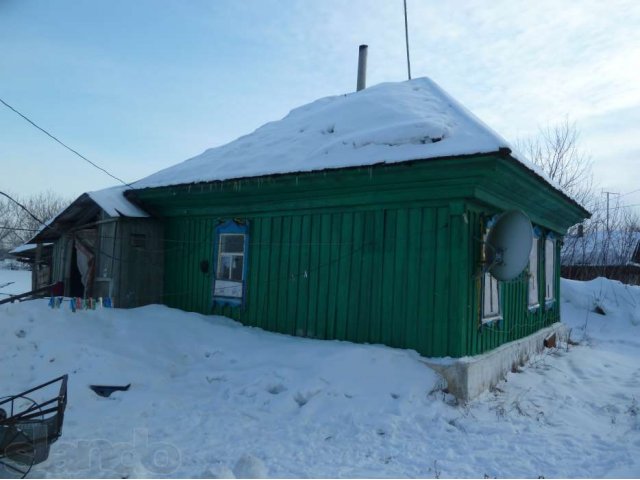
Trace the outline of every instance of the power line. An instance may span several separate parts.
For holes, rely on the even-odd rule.
[[[14,199],[14,198],[2,191],[0,191],[0,195],[4,196],[17,205],[23,210],[32,218],[40,224],[50,228],[46,223],[34,215],[28,208],[18,201]]]
[[[623,197],[634,193],[640,192],[640,189],[636,189],[636,190],[619,195],[619,197]]]
[[[127,183],[121,179],[112,174],[108,171],[90,160],[86,157],[64,143],[56,137],[41,127],[31,120],[25,115],[20,112],[0,98],[0,102],[15,113],[21,117],[33,126],[70,151],[82,159],[90,164],[94,167],[100,170],[121,183],[126,186],[131,187],[130,183]]]
[[[636,204],[624,205],[619,205],[615,207],[616,209],[619,208],[625,208],[636,207],[640,206],[640,203]]]

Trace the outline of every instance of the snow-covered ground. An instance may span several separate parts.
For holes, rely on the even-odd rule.
[[[463,406],[437,389],[441,382],[415,352],[379,346],[295,338],[245,327],[222,317],[209,317],[156,306],[127,310],[100,310],[72,313],[70,309],[50,310],[45,300],[0,306],[0,396],[16,392],[63,373],[69,373],[69,400],[62,438],[52,447],[50,460],[34,468],[32,476],[71,477],[209,477],[214,476],[347,477],[640,477],[640,288],[603,280],[584,283],[563,281],[563,315],[579,345],[559,348],[534,358],[522,371],[510,374],[498,388]],[[131,384],[130,390],[104,398],[94,395],[88,384]],[[591,312],[597,305],[604,315]]]
[[[31,271],[27,270],[12,270],[1,268],[5,265],[0,261],[0,300],[8,297],[8,296],[27,292],[31,290]]]

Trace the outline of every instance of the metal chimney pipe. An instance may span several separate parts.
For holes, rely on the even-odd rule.
[[[359,48],[358,66],[357,85],[357,91],[359,91],[366,88],[366,79],[367,61],[368,45],[360,45]]]

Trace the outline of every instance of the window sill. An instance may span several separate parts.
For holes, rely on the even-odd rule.
[[[213,302],[214,305],[227,306],[225,305],[234,306],[238,306],[242,305],[242,299],[233,297],[214,297]]]
[[[545,300],[545,309],[548,310],[549,310],[555,306],[556,300],[554,299],[547,299],[549,300]]]
[[[486,317],[481,319],[482,326],[488,325],[500,322],[503,318],[500,314],[499,316]]]
[[[539,303],[534,305],[529,305],[528,307],[528,311],[532,313],[538,311],[540,307],[540,305]]]

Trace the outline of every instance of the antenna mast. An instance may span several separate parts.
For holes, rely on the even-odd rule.
[[[408,79],[411,80],[411,72],[410,64],[409,45],[408,28],[407,11],[407,7],[406,0],[404,0],[404,13],[405,29],[406,51],[407,61]]]

